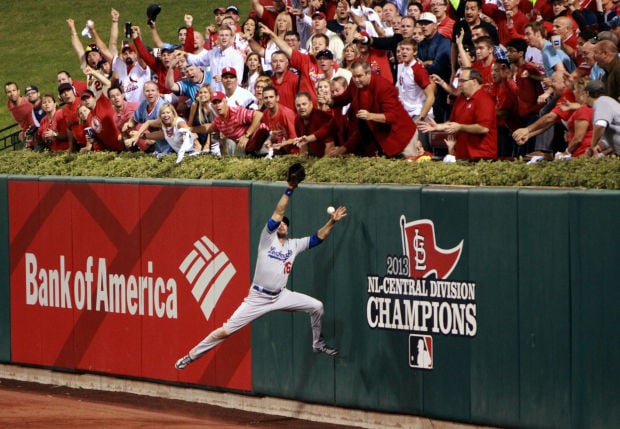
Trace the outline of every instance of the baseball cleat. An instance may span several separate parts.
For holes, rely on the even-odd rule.
[[[178,360],[175,364],[175,368],[178,370],[182,370],[186,368],[189,364],[193,362],[193,359],[188,355],[186,355]]]
[[[330,347],[326,345],[323,345],[317,348],[313,348],[314,353],[323,353],[329,356],[335,356],[339,354],[339,352],[337,349]]]

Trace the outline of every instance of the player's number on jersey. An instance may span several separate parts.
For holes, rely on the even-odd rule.
[[[290,274],[292,266],[292,263],[290,262],[285,262],[284,265],[284,274]]]

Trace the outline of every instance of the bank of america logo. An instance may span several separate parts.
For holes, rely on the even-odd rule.
[[[236,270],[225,253],[220,250],[208,237],[204,236],[195,242],[193,250],[188,254],[179,267],[192,287],[192,293],[196,301],[200,303],[200,307],[206,319],[208,320],[221,295],[232,278],[235,274]]]

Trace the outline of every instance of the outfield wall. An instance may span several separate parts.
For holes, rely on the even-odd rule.
[[[347,205],[350,215],[336,226],[328,241],[297,258],[288,288],[320,298],[325,303],[324,334],[342,353],[337,359],[312,353],[308,315],[287,313],[271,314],[243,330],[183,372],[173,369],[174,361],[231,314],[247,294],[260,231],[283,190],[283,184],[225,182],[221,183],[6,177],[0,179],[0,214],[2,221],[0,309],[0,361],[80,372],[93,372],[294,399],[308,402],[499,426],[575,428],[619,427],[620,344],[618,303],[620,280],[618,269],[620,192],[394,186],[304,185],[295,192],[288,210],[292,236],[310,235],[328,219],[324,209],[330,205]]]

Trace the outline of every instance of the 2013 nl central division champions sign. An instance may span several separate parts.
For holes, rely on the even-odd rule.
[[[458,336],[475,337],[477,330],[476,307],[476,282],[447,279],[460,261],[464,240],[451,249],[442,249],[436,244],[434,224],[432,220],[424,219],[407,222],[405,216],[401,215],[400,220],[403,255],[386,255],[386,272],[384,276],[371,274],[367,275],[367,300],[366,311],[367,321],[370,328],[404,331],[409,331],[409,354],[408,359],[410,368],[433,369],[434,354],[433,345],[433,335]]]

